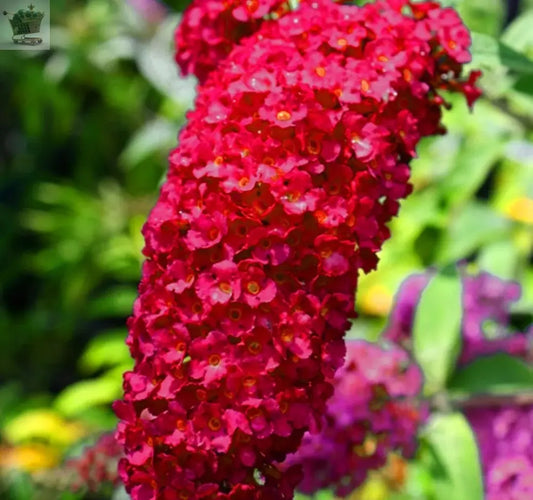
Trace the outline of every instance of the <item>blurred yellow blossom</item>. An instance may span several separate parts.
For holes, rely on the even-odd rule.
[[[523,197],[519,197],[521,198],[516,198],[509,202],[505,210],[506,215],[512,219],[517,221],[522,222],[529,224],[533,224],[533,199]]]
[[[26,444],[13,447],[0,447],[0,469],[17,469],[29,472],[52,468],[58,464],[60,459],[60,453],[54,447],[40,443],[33,443],[31,444]]]
[[[380,316],[386,316],[389,312],[392,306],[393,300],[393,295],[387,287],[380,283],[376,283],[361,291],[360,306],[362,311],[368,314]]]
[[[383,478],[378,475],[371,475],[364,484],[348,497],[347,500],[386,500],[389,496],[390,491],[386,482]]]
[[[79,423],[67,421],[53,411],[48,409],[32,409],[18,415],[7,423],[2,431],[2,433],[9,442],[16,444],[30,441],[36,439],[58,446],[68,446],[81,438],[87,433],[84,427]]]
[[[346,500],[387,500],[392,492],[401,490],[405,483],[407,476],[407,469],[408,465],[406,459],[394,453],[389,455],[387,465],[380,470],[372,472],[369,476],[365,483],[350,495]]]

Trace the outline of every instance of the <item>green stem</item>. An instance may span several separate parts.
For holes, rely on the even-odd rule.
[[[502,407],[513,406],[526,406],[533,405],[533,391],[524,391],[514,394],[475,394],[463,396],[452,396],[441,393],[437,394],[431,398],[430,403],[431,408],[440,411],[448,412],[454,410],[463,410],[473,408]]]

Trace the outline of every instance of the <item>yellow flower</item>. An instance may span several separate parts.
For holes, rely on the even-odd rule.
[[[505,210],[506,215],[512,219],[517,221],[522,222],[529,224],[533,224],[533,199],[523,197],[513,199],[508,205]]]
[[[348,500],[385,500],[389,498],[390,491],[385,481],[380,476],[371,476],[366,480],[364,484],[348,497]]]
[[[361,292],[360,306],[363,312],[373,315],[382,316],[386,316],[389,312],[392,306],[393,300],[393,295],[383,284],[374,284]]]
[[[0,469],[18,469],[30,472],[51,468],[55,466],[59,463],[60,456],[56,449],[50,446],[38,443],[34,443],[11,447],[4,447],[0,448]]]

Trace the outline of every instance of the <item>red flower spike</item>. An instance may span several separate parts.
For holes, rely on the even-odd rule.
[[[466,43],[460,22],[435,4],[390,0],[358,7],[317,0],[303,2],[299,9],[274,21],[262,21],[262,16],[279,3],[257,0],[258,4],[209,0],[191,5],[176,38],[184,45],[180,58],[192,69],[204,71],[195,109],[188,114],[188,124],[181,132],[179,145],[170,155],[170,169],[159,200],[144,228],[146,264],[129,328],[128,344],[135,361],[134,373],[126,375],[124,401],[115,407],[121,419],[117,435],[126,452],[119,471],[132,500],[183,498],[270,500],[290,499],[300,476],[296,467],[284,472],[276,465],[297,449],[306,430],[318,430],[332,386],[332,378],[344,359],[344,333],[355,313],[353,309],[358,270],[369,271],[377,265],[377,253],[390,234],[385,224],[398,212],[399,199],[409,194],[409,162],[421,137],[442,132],[440,88],[464,93],[471,104],[477,95],[474,75],[466,79],[459,77]],[[231,26],[244,20],[259,30],[236,46]],[[206,52],[198,51],[198,41],[211,48]],[[207,77],[207,66],[220,66]],[[196,30],[187,48],[187,33]]]

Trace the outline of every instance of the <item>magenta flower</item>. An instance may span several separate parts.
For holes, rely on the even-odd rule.
[[[530,351],[533,331],[522,333],[512,331],[508,325],[511,305],[519,299],[521,292],[520,287],[516,282],[502,280],[484,271],[474,276],[462,271],[463,297],[462,295],[463,309],[462,328],[463,346],[459,362],[464,364],[484,354],[492,354],[501,351],[524,358],[528,356]],[[417,305],[423,292],[431,277],[430,273],[411,276],[404,281],[397,295],[395,304],[390,316],[388,325],[384,333],[386,339],[406,345],[409,345]]]
[[[335,380],[335,393],[328,403],[328,409],[324,418],[322,430],[317,434],[306,433],[301,446],[297,452],[286,459],[285,466],[297,464],[303,466],[304,478],[297,488],[303,493],[312,494],[323,488],[333,488],[337,496],[346,496],[364,482],[369,471],[383,467],[390,452],[395,451],[402,453],[406,457],[411,457],[415,449],[417,431],[428,415],[428,409],[425,404],[420,404],[416,398],[422,388],[422,374],[419,368],[410,361],[407,352],[397,347],[385,348],[362,341],[348,341],[345,365],[338,371]]]
[[[521,500],[533,497],[533,406],[521,406],[474,408],[466,410],[466,415],[476,435],[480,451],[480,456],[485,480],[486,496],[487,500]]]

